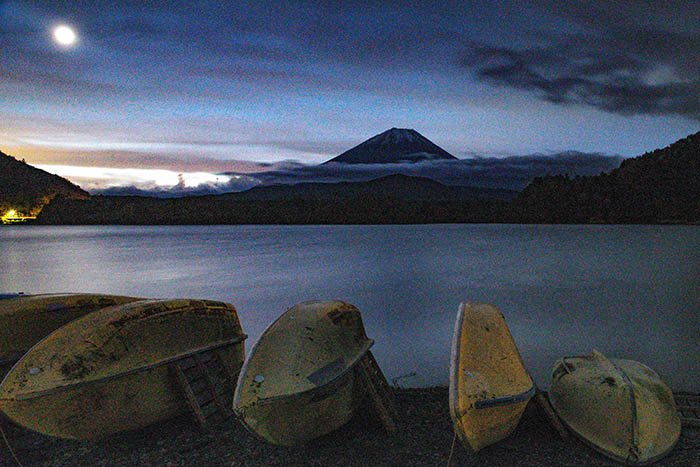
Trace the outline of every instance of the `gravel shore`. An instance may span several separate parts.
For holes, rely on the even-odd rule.
[[[190,416],[183,416],[141,430],[124,433],[96,442],[81,442],[60,440],[26,431],[2,419],[2,426],[17,457],[25,466],[36,465],[115,465],[119,466],[152,465],[180,466],[185,465],[311,465],[316,466],[345,465],[447,466],[454,437],[448,409],[447,387],[421,389],[397,389],[396,394],[397,405],[402,414],[398,431],[392,435],[386,434],[375,414],[365,405],[348,425],[333,433],[304,446],[292,448],[283,448],[269,445],[257,439],[233,418],[215,427],[210,434],[202,432],[192,423]],[[562,441],[534,399],[528,407],[517,429],[510,437],[475,454],[471,454],[456,441],[452,458],[452,465],[506,466],[557,466],[618,465],[585,446],[572,435]],[[700,428],[684,427],[682,436],[673,451],[655,466],[700,466]],[[16,466],[4,441],[0,440],[0,465]]]

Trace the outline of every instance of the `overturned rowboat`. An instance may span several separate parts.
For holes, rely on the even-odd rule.
[[[18,361],[0,385],[0,411],[18,424],[35,431],[60,438],[85,439],[99,438],[119,431],[139,428],[170,417],[192,408],[184,394],[178,381],[179,363],[203,354],[214,353],[229,375],[228,383],[232,388],[243,361],[245,339],[234,306],[222,302],[180,299],[140,301],[103,309],[66,324],[43,339]]]
[[[75,319],[97,310],[107,307],[136,301],[142,299],[131,297],[96,294],[46,294],[38,295],[6,294],[0,296],[0,377],[23,355],[34,345],[53,331]]]
[[[249,430],[270,443],[288,446],[304,443],[339,428],[350,419],[359,403],[366,395],[367,387],[356,367],[361,365],[373,342],[366,336],[359,310],[352,305],[337,301],[314,301],[301,303],[291,308],[266,329],[253,349],[240,374],[234,398],[234,411]]]
[[[525,367],[502,313],[495,307],[489,304],[468,303],[460,305],[453,335],[449,385],[449,405],[455,431],[463,444],[475,452],[510,435],[517,425],[528,402],[535,392],[534,384]]]
[[[609,359],[599,352],[593,351],[590,356],[562,358],[556,362],[553,369],[549,400],[560,419],[582,440],[606,456],[629,465],[642,465],[653,462],[670,452],[680,436],[681,423],[671,390],[652,369],[636,361],[621,359]]]

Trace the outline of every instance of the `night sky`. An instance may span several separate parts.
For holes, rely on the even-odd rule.
[[[361,2],[357,1],[294,2],[56,1],[11,1],[0,1],[0,150],[95,189],[122,183],[145,187],[178,183],[177,173],[184,173],[187,186],[229,180],[218,173],[245,173],[318,164],[391,127],[413,128],[459,158],[512,158],[565,153],[581,157],[634,156],[669,144],[700,129],[700,9],[698,2],[576,1]],[[62,45],[54,38],[56,26],[69,26],[77,36],[74,44]]]

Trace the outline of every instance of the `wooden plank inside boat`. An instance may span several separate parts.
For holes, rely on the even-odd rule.
[[[395,405],[393,390],[389,385],[383,373],[377,363],[371,351],[368,351],[358,364],[358,368],[371,401],[386,431],[393,434],[397,429],[398,412]]]

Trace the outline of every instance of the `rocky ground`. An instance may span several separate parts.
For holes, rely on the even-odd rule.
[[[209,434],[201,432],[187,415],[137,431],[120,434],[98,442],[82,442],[58,440],[20,429],[3,419],[2,426],[17,457],[23,465],[116,465],[120,466],[151,465],[179,466],[184,465],[308,465],[317,466],[346,465],[447,466],[454,438],[448,407],[447,388],[397,389],[397,403],[402,415],[398,433],[387,435],[373,412],[366,407],[345,427],[308,445],[292,448],[275,447],[258,440],[234,419],[218,426]],[[508,466],[560,466],[617,465],[584,445],[572,436],[562,440],[533,399],[516,431],[508,438],[475,454],[469,453],[456,441],[452,458],[453,465]],[[700,428],[684,427],[682,436],[674,450],[656,465],[673,466],[700,466]],[[0,465],[16,466],[4,441],[0,440]]]

